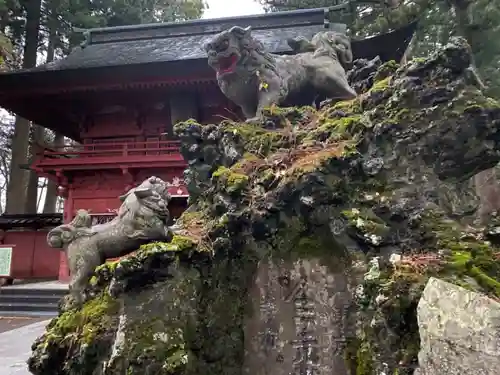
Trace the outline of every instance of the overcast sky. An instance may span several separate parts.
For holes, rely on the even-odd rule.
[[[262,7],[257,0],[207,0],[209,8],[205,10],[203,18],[214,18],[236,16],[256,14],[264,12]]]

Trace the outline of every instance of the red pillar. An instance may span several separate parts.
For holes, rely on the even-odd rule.
[[[67,223],[71,221],[73,217],[73,203],[72,190],[71,186],[67,186],[67,195],[65,199],[63,218],[64,223]],[[59,265],[59,269],[58,280],[62,282],[68,282],[70,279],[70,274],[66,254],[63,250],[60,254]]]
[[[67,262],[67,258],[65,252],[62,251],[60,254],[59,270],[58,279],[59,281],[64,282],[68,282],[70,279],[70,275],[69,268]]]

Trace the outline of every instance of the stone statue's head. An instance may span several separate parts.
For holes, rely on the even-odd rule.
[[[130,210],[137,210],[143,207],[152,210],[155,215],[165,217],[169,217],[168,204],[171,198],[168,192],[168,187],[166,183],[158,177],[152,176],[145,180],[138,186],[130,190],[125,194],[118,198],[123,202],[122,206],[126,206]]]
[[[208,63],[217,73],[218,77],[232,74],[236,72],[240,66],[246,64],[249,56],[251,57],[257,54],[265,54],[264,48],[262,43],[253,38],[251,34],[251,27],[241,28],[243,27],[235,26],[216,35],[204,46],[205,50],[208,55]]]

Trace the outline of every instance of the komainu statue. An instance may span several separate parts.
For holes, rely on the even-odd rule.
[[[356,97],[356,93],[348,83],[345,70],[352,64],[352,54],[349,40],[345,35],[334,32],[321,32],[315,35],[311,41],[301,38],[293,39],[288,42],[295,55],[278,55],[267,52],[261,42],[252,37],[250,27],[244,28],[235,26],[216,35],[205,47],[208,57],[208,63],[216,71],[219,87],[226,96],[241,108],[245,117],[250,120],[258,119],[262,113],[263,109],[272,105],[289,105],[299,98],[312,94],[310,104],[314,101],[314,96],[321,96],[331,99],[347,100]]]
[[[170,232],[167,225],[170,216],[168,208],[169,196],[166,183],[158,177],[150,177],[139,185],[120,197],[122,204],[116,217],[110,222],[91,226],[91,217],[87,211],[79,210],[74,218],[70,223],[61,225],[50,231],[47,236],[47,241],[50,247],[65,249],[67,256],[71,275],[70,292],[78,303],[82,300],[82,294],[88,282],[96,267],[104,263],[106,259],[123,256],[137,249],[140,245],[152,241],[164,241],[170,239]]]

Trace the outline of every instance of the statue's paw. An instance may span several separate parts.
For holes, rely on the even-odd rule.
[[[164,230],[164,236],[165,240],[170,242],[172,239],[174,235],[174,234],[170,229],[169,227],[165,227]]]
[[[175,234],[181,233],[182,231],[182,226],[177,223],[172,224],[174,225],[168,227],[167,230],[169,232]]]

